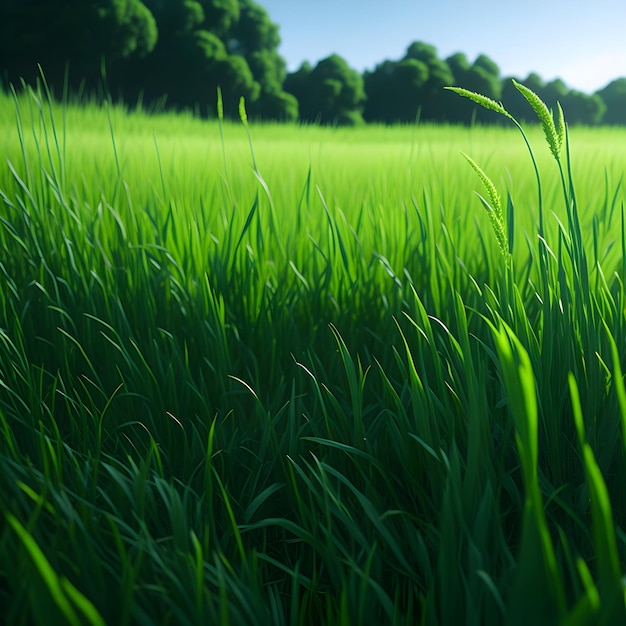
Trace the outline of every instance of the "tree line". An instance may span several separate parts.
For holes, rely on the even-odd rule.
[[[402,59],[381,61],[374,69],[360,74],[338,55],[332,55],[313,66],[307,62],[291,74],[278,51],[280,40],[278,26],[272,22],[266,10],[254,0],[2,0],[0,7],[0,77],[5,87],[37,81],[41,67],[48,84],[57,93],[92,94],[100,91],[121,102],[170,109],[193,109],[204,115],[215,115],[219,86],[226,116],[236,117],[240,98],[245,97],[249,117],[258,119],[353,125],[365,123],[410,123],[418,120],[453,123],[497,121],[485,109],[473,108],[442,88],[449,85],[458,85],[504,103],[508,110],[520,120],[533,118],[509,77],[502,77],[498,65],[484,54],[471,61],[461,52],[441,60],[433,46],[417,41],[409,45]],[[626,124],[626,78],[618,78],[592,95],[571,89],[560,79],[545,82],[535,73],[518,78],[551,106],[560,101],[570,124]]]

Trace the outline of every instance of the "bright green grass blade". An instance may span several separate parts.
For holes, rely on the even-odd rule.
[[[514,417],[517,436],[517,441],[523,468],[525,485],[527,490],[533,489],[538,483],[537,465],[538,461],[538,424],[537,401],[534,376],[531,363],[527,352],[510,327],[501,321],[499,329],[494,329],[497,353],[499,358],[507,397],[507,403]]]
[[[62,589],[80,612],[83,614],[88,624],[92,626],[106,626],[104,621],[92,603],[82,594],[75,587],[67,578],[64,577],[60,579]]]
[[[17,535],[30,556],[54,603],[69,626],[79,626],[84,623],[76,612],[76,608],[81,612],[91,626],[104,626],[105,623],[91,602],[76,589],[68,579],[58,576],[32,536],[13,515],[7,514],[6,519]],[[45,616],[38,611],[38,598],[32,598],[33,609],[43,625],[54,618],[50,615]]]
[[[620,356],[615,339],[608,326],[605,321],[604,325],[606,332],[606,336],[610,346],[614,371],[612,377],[616,395],[617,395],[620,417],[623,447],[626,452],[626,388],[623,376]]]
[[[565,612],[565,598],[562,576],[557,567],[553,545],[548,528],[538,478],[538,417],[535,379],[528,354],[513,332],[504,322],[500,322],[500,328],[493,331],[507,397],[507,402],[515,422],[518,449],[522,462],[525,490],[525,501],[521,543],[514,581],[508,596],[506,619],[507,626],[525,625],[529,623],[548,626],[559,623]]]
[[[626,622],[625,590],[622,582],[614,522],[607,487],[592,450],[586,439],[583,417],[578,387],[574,375],[569,373],[568,380],[573,412],[580,445],[582,450],[585,473],[590,498],[594,545],[597,557],[598,589],[602,605],[601,612],[603,623],[614,624]]]

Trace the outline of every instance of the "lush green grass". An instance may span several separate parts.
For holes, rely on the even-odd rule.
[[[623,192],[626,130],[577,128],[570,131],[572,192],[564,151],[565,189],[540,127],[528,129],[541,178],[545,233],[539,240],[537,182],[526,146],[515,128],[404,127],[353,130],[265,126],[246,127],[181,117],[127,115],[116,109],[59,107],[34,94],[17,101],[0,97],[0,174],[0,510],[0,610],[9,623],[170,624],[617,624],[624,620],[626,394],[622,377],[625,327]],[[513,263],[508,267],[475,190],[484,191],[460,152],[465,152],[493,179],[507,209],[507,189],[514,205]]]

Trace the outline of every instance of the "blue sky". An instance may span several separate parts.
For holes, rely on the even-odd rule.
[[[614,78],[626,75],[626,0],[528,0],[520,2],[480,0],[257,0],[268,12],[272,21],[279,25],[282,43],[279,51],[286,60],[291,72],[307,59],[312,64],[334,52],[345,58],[352,67],[360,71],[371,69],[384,59],[400,59],[410,43],[417,40],[435,45],[441,58],[463,51],[471,62],[480,53],[486,54],[500,66],[502,75],[523,78],[534,70],[547,81],[560,76],[568,86],[590,93],[603,87]]]

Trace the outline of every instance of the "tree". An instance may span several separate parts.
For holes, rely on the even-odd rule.
[[[271,21],[265,9],[251,0],[240,0],[240,18],[228,34],[227,47],[231,53],[243,56],[246,60],[256,81],[260,86],[259,98],[249,104],[248,113],[253,117],[268,119],[295,120],[298,116],[298,103],[294,96],[283,91],[283,84],[287,74],[285,61],[278,53],[280,39],[278,26]]]
[[[201,25],[206,20],[204,8],[199,0],[143,0],[143,2],[152,13],[158,25],[158,37],[159,41],[170,40],[174,37],[184,36],[190,33]]]
[[[386,61],[377,66],[375,70],[364,75],[367,98],[365,116],[368,121],[390,122],[397,121],[409,122],[419,118],[431,121],[469,122],[473,119],[489,119],[489,113],[478,106],[469,107],[454,95],[444,90],[444,86],[455,85],[481,93],[496,100],[500,99],[502,90],[497,63],[482,54],[471,65],[464,54],[458,53],[445,60],[438,59],[435,47],[421,42],[413,42],[408,48],[402,61]]]
[[[563,99],[562,104],[566,121],[570,124],[579,124],[594,125],[599,124],[602,120],[606,110],[606,106],[601,97],[597,94],[591,95],[575,90],[569,90]]]
[[[417,119],[436,120],[447,119],[446,106],[450,99],[450,94],[444,92],[443,87],[454,84],[454,77],[447,62],[438,58],[436,49],[431,45],[420,42],[413,42],[407,49],[405,56],[399,61],[386,61],[378,65],[374,71],[366,73],[365,82],[367,98],[365,113],[367,120],[389,122],[398,121],[409,122]]]
[[[471,90],[486,96],[496,101],[500,101],[502,96],[502,83],[499,74],[499,68],[493,61],[484,55],[479,55],[467,73],[467,88]],[[472,112],[472,119],[481,122],[485,122],[496,121],[493,113],[477,105]],[[499,119],[497,121],[503,121]]]
[[[133,98],[133,85],[139,85],[147,102],[167,94],[167,105],[179,108],[200,108],[202,112],[215,111],[217,88],[221,88],[226,116],[238,116],[238,102],[242,96],[246,99],[247,111],[251,117],[287,120],[297,119],[298,111],[296,98],[283,92],[282,85],[286,76],[286,64],[277,51],[280,40],[277,26],[270,21],[267,11],[251,0],[144,0],[156,17],[160,35],[158,43],[152,54],[129,69],[125,78],[125,94]],[[135,87],[135,98],[139,94]]]
[[[479,55],[471,66],[463,53],[458,53],[445,60],[453,75],[455,85],[486,96],[496,101],[500,100],[502,96],[502,85],[497,64],[485,55]],[[458,97],[450,98],[453,94],[442,96],[443,104],[442,108],[448,121],[467,123],[473,121],[481,121],[488,122],[495,121],[493,113],[476,104],[469,106],[466,101],[459,101]]]
[[[500,72],[498,65],[494,61],[484,54],[480,54],[475,60],[473,64],[473,68],[483,70],[487,75],[494,76],[499,76]]]
[[[310,63],[306,61],[301,64],[300,68],[296,71],[287,75],[283,85],[285,91],[294,96],[299,104],[300,117],[304,120],[312,107],[306,108],[306,102],[309,95],[310,76],[313,69]],[[305,106],[303,111],[303,103]]]
[[[549,108],[550,109],[556,110],[557,102],[563,103],[564,100],[567,96],[569,89],[565,83],[560,79],[557,78],[545,84],[544,87],[540,91],[540,96]]]
[[[432,45],[419,41],[415,41],[409,45],[406,51],[405,56],[406,59],[414,59],[423,62],[428,65],[439,61],[436,48]]]
[[[297,120],[299,116],[299,106],[298,101],[294,95],[281,90],[276,92],[262,92],[258,99],[251,104],[248,108],[249,115],[262,120],[275,120],[283,122],[291,122]]]
[[[271,21],[267,12],[264,8],[252,0],[239,0],[240,8],[240,16],[238,21],[233,24],[228,34],[231,39],[230,46],[233,42],[237,48],[237,52],[245,56],[249,53],[268,50],[276,51],[280,43],[280,39],[278,26]]]
[[[467,72],[470,70],[471,65],[464,53],[459,52],[452,55],[445,60],[454,78],[455,84],[457,86],[465,88]]]
[[[223,42],[217,35],[206,30],[201,29],[177,34],[161,40],[151,55],[134,66],[134,73],[148,103],[166,95],[166,105],[177,109],[188,108],[199,109],[204,114],[215,111],[218,86],[221,90],[226,114],[233,117],[237,115],[239,98],[243,97],[248,101],[256,101],[260,92],[260,86],[255,80],[243,56],[229,54]]]
[[[68,66],[71,84],[77,84],[83,81],[93,84],[100,79],[103,60],[117,61],[147,55],[155,46],[157,39],[156,22],[147,7],[138,0],[67,0],[62,3],[49,0],[5,0],[0,15],[0,51],[1,67],[10,81],[18,82],[21,77],[30,82],[38,75],[37,63],[41,65],[49,85],[62,87]]]
[[[236,0],[198,0],[204,10],[205,20],[203,23],[203,28],[223,39],[232,29],[236,25],[240,18],[240,3]]]
[[[365,92],[361,75],[349,67],[345,60],[337,55],[332,55],[320,61],[312,71],[309,65],[304,65],[295,73],[288,76],[284,86],[285,90],[293,94],[299,102],[301,119],[324,124],[354,125],[363,123],[362,111],[365,100]]]
[[[420,109],[422,118],[428,120],[440,120],[445,117],[445,98],[451,96],[443,88],[454,84],[454,77],[446,61],[438,58],[436,48],[431,45],[420,42],[413,42],[407,49],[404,60],[412,59],[424,63],[428,70],[428,78],[420,92]]]
[[[589,95],[579,91],[569,89],[565,83],[558,78],[545,84],[537,74],[531,73],[526,79],[518,81],[536,93],[546,104],[551,111],[556,115],[557,102],[561,104],[567,122],[573,124],[584,124],[593,125],[602,122],[606,107],[600,95]],[[514,85],[510,78],[503,82],[503,104],[512,115],[520,121],[529,122],[537,122],[536,115],[528,103]]]
[[[626,124],[626,78],[622,77],[611,82],[605,87],[595,93],[601,97],[606,107],[606,111],[602,122],[608,124]]]
[[[222,90],[226,111],[236,116],[240,97],[245,96],[250,114],[275,119],[297,119],[297,100],[283,91],[282,86],[287,74],[285,62],[278,53],[279,38],[278,27],[270,20],[266,11],[252,0],[96,0],[2,0],[0,7],[0,75],[16,83],[23,75],[29,82],[38,76],[37,63],[41,63],[51,86],[62,85],[68,63],[73,87],[85,83],[88,89],[96,86],[102,78],[102,67],[106,68],[107,88],[111,95],[131,102],[140,97],[146,103],[167,96],[167,105],[177,108],[199,107],[204,111],[215,106],[218,86]]]
[[[148,101],[166,93],[169,105],[179,107],[195,107],[199,105],[205,110],[215,110],[217,88],[221,88],[226,115],[237,116],[239,98],[246,98],[247,112],[252,117],[287,120],[297,119],[298,109],[296,99],[281,89],[286,76],[286,64],[277,51],[280,40],[277,27],[270,19],[266,11],[252,0],[144,0],[156,16],[161,32],[155,51],[134,72],[134,83],[143,85]]]
[[[414,59],[405,59],[399,62],[391,61],[386,61],[376,67],[374,71],[366,74],[364,78],[365,90],[367,97],[364,116],[367,121],[390,123],[397,122],[414,122],[419,113],[421,97],[429,76],[428,66],[424,62]]]

